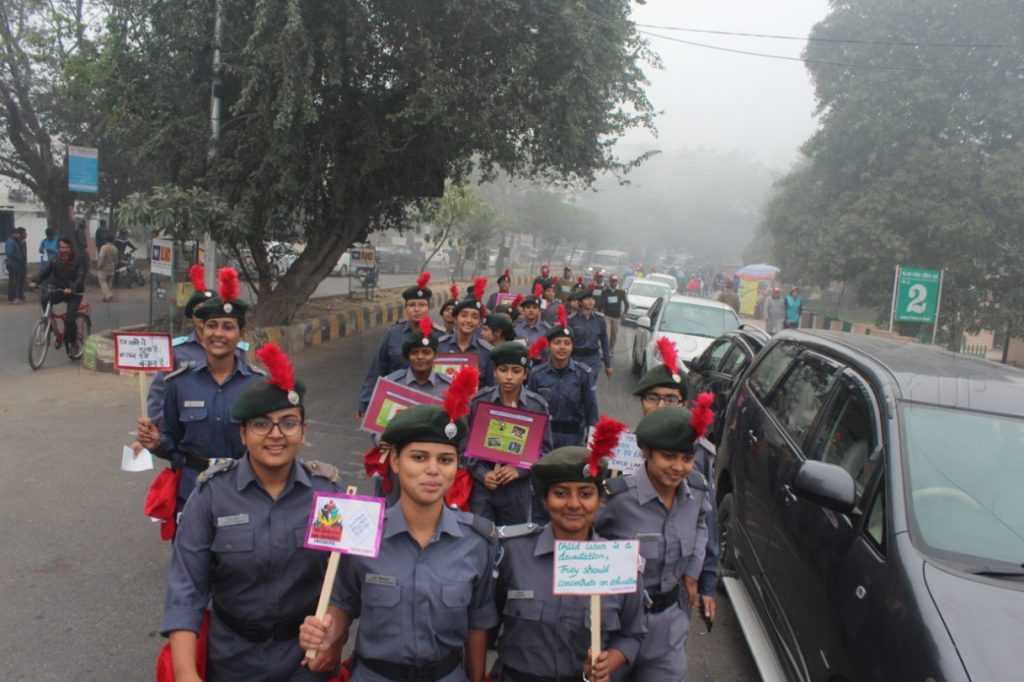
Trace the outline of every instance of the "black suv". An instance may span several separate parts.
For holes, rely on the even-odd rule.
[[[708,439],[717,445],[720,440],[721,428],[728,402],[736,383],[750,367],[753,359],[767,343],[770,337],[764,330],[749,324],[742,324],[738,328],[728,331],[713,342],[698,359],[685,362],[689,370],[687,394],[691,399],[703,392],[712,392],[715,397],[714,408],[715,418],[707,433]]]
[[[716,466],[717,496],[723,547],[724,582],[764,678],[799,680],[1022,680],[1019,644],[1024,608],[1024,371],[911,343],[843,333],[791,330],[775,335],[737,385],[729,404]]]

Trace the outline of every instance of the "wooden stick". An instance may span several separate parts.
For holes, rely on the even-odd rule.
[[[141,418],[148,418],[147,407],[147,402],[148,384],[147,373],[139,370],[138,374],[139,378],[140,404]]]
[[[590,596],[591,603],[590,608],[591,616],[590,620],[591,640],[591,661],[592,665],[596,665],[597,660],[601,652],[601,597],[598,593]]]
[[[331,552],[316,611],[316,617],[321,620],[326,616],[341,554],[338,552]],[[318,652],[316,649],[308,649],[305,656],[310,659],[314,659]]]

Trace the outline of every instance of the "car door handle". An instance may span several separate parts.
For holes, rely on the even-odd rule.
[[[794,492],[789,484],[784,484],[782,487],[783,501],[786,506],[789,506],[797,502],[797,496]]]
[[[748,439],[749,439],[751,443],[757,443],[758,439],[754,431],[752,429],[747,431]]]

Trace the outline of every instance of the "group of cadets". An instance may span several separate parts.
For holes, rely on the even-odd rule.
[[[338,470],[326,463],[299,459],[306,430],[305,388],[280,349],[267,343],[256,353],[268,371],[249,364],[241,344],[247,307],[239,298],[237,275],[227,267],[219,272],[219,292],[205,292],[196,272],[197,291],[188,306],[196,331],[174,342],[179,368],[154,382],[149,418],[139,419],[139,442],[180,472],[176,509],[166,526],[175,540],[161,632],[170,639],[164,663],[175,680],[249,680],[464,681],[552,682],[569,679],[671,681],[686,679],[686,641],[693,613],[714,620],[718,543],[712,479],[714,447],[702,437],[711,417],[707,396],[689,402],[673,347],[661,341],[662,364],[649,371],[634,387],[644,416],[634,430],[644,466],[621,477],[608,470],[609,436],[625,426],[598,415],[597,375],[601,367],[611,376],[611,346],[597,300],[617,291],[617,282],[572,283],[570,309],[556,296],[572,277],[551,278],[545,265],[530,294],[502,307],[495,293],[484,303],[486,280],[478,277],[463,298],[453,286],[436,328],[430,318],[429,275],[402,292],[406,319],[386,329],[358,394],[358,417],[362,419],[380,377],[442,400],[444,406],[416,405],[393,417],[366,456],[366,469],[387,501],[379,557],[342,559],[326,617],[314,617],[328,553],[302,549],[314,492],[342,489]],[[637,593],[602,599],[601,652],[590,656],[589,600],[552,594],[555,540],[637,539],[641,558]],[[539,458],[528,470],[466,456],[467,418],[481,402],[548,415]],[[475,356],[477,362],[454,379],[434,368],[443,353]],[[353,656],[341,666],[341,653],[356,620],[359,624]],[[497,646],[497,664],[485,671],[487,647]],[[499,294],[510,292],[511,278],[504,274]]]

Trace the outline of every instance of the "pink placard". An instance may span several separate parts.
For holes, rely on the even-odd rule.
[[[462,354],[452,353],[440,353],[435,357],[434,368],[435,373],[447,375],[451,380],[459,370],[466,366],[478,366],[478,356],[473,353]]]
[[[383,432],[391,419],[402,411],[414,405],[427,404],[441,405],[442,401],[434,397],[422,392],[381,377],[377,382],[366,411],[361,427],[365,430],[379,434]]]
[[[319,491],[314,493],[304,544],[309,549],[372,557],[377,557],[383,530],[385,503],[383,498]]]
[[[472,457],[527,468],[539,458],[548,422],[548,415],[504,406],[498,404],[481,402],[477,404],[473,411],[465,454]]]
[[[500,292],[496,294],[495,307],[505,304],[512,305],[516,298],[517,294],[509,292]]]

